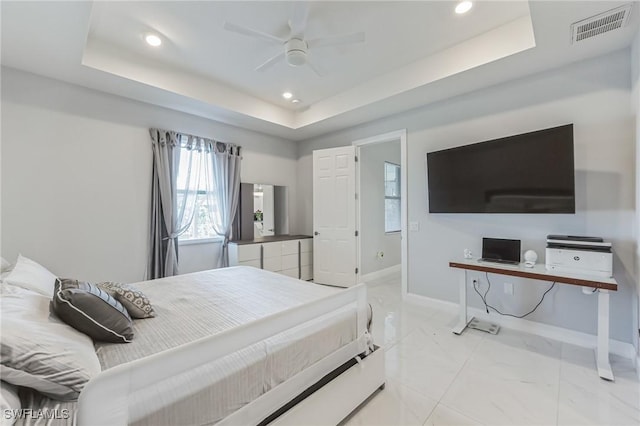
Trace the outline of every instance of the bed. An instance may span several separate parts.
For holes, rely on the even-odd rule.
[[[135,284],[153,302],[157,317],[134,321],[135,339],[129,344],[99,343],[95,348],[103,371],[87,383],[76,403],[54,401],[32,392],[25,392],[20,396],[30,408],[66,409],[71,414],[68,419],[55,419],[59,423],[89,425],[286,424],[336,424],[385,383],[383,350],[375,350],[367,329],[370,314],[364,286],[339,289],[306,282],[250,267],[233,267],[143,282]],[[23,425],[52,423],[40,421],[23,421]]]

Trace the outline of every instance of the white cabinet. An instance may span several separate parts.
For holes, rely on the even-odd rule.
[[[274,272],[278,272],[282,270],[282,242],[272,242],[270,243],[263,243],[262,246],[262,268]]]
[[[247,245],[241,250],[234,250],[232,255],[231,245],[230,248],[230,263],[231,261],[231,257],[233,257],[233,264],[238,265],[251,266],[259,268],[261,267],[261,249],[259,245]]]
[[[311,239],[301,240],[299,257],[300,259],[300,279],[305,280],[311,280],[313,277],[312,269],[313,257],[313,240]]]
[[[297,255],[301,241],[307,241],[305,240],[290,240],[286,241],[282,241],[281,244],[282,255]]]
[[[282,242],[271,242],[269,243],[262,243],[263,258],[267,258],[282,257]]]
[[[314,277],[312,265],[313,259],[313,238],[293,238],[279,241],[244,242],[229,242],[229,254],[230,266],[236,266],[240,265],[251,266],[279,273],[304,280],[310,280]]]

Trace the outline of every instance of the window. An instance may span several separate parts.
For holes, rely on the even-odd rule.
[[[396,164],[385,162],[384,167],[385,206],[385,233],[398,232],[401,230],[401,218],[400,177],[400,166]]]
[[[179,206],[186,201],[186,206],[193,206],[195,211],[188,207],[185,212],[185,222],[190,215],[193,215],[193,220],[185,232],[179,236],[179,242],[190,241],[194,241],[214,238],[218,237],[212,226],[212,218],[217,212],[209,210],[216,208],[211,203],[212,197],[208,196],[206,179],[212,176],[212,165],[208,153],[203,151],[190,150],[182,148],[180,152],[180,164],[177,182],[177,202]],[[189,199],[185,200],[185,197],[197,197],[194,204]],[[191,178],[188,173],[192,174]]]

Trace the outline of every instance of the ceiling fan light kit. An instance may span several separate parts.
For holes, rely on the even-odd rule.
[[[300,39],[293,38],[286,42],[286,60],[289,65],[294,66],[299,66],[304,65],[307,61],[307,43]]]

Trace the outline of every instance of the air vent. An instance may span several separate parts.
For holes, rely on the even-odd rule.
[[[571,35],[572,33],[571,44],[576,43],[599,35],[608,32],[622,28],[627,24],[632,5],[632,3],[627,4],[592,17],[576,22],[571,25]]]

